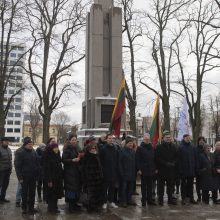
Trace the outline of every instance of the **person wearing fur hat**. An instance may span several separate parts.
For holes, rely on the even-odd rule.
[[[29,138],[25,140],[22,148],[16,153],[15,158],[15,168],[18,180],[20,183],[22,187],[22,213],[25,214],[28,212],[29,214],[33,214],[37,211],[34,208],[35,198],[36,184],[39,174],[39,164],[38,157],[34,149],[33,150],[33,145],[32,140]]]
[[[10,176],[12,168],[12,154],[11,150],[8,146],[9,144],[9,140],[7,137],[3,137],[1,140],[0,149],[0,203],[7,203],[10,201],[5,198],[7,189],[8,188]]]
[[[90,137],[86,142],[85,155],[83,159],[82,168],[82,169],[83,190],[87,193],[88,202],[87,200],[87,208],[88,212],[95,212],[99,211],[103,203],[103,174],[100,160],[97,147],[96,140],[94,137]]]
[[[57,143],[52,143],[54,144],[49,145],[45,153],[45,161],[43,169],[44,169],[44,173],[45,179],[47,183],[46,191],[48,206],[48,211],[52,213],[60,213],[60,212],[57,205],[58,199],[60,199],[64,196],[63,191],[63,172],[60,153]]]
[[[133,149],[133,141],[130,137],[126,137],[125,142],[125,147],[120,151],[119,156],[119,173],[121,181],[120,204],[123,207],[127,207],[127,205],[136,205],[132,200],[133,186],[136,179],[135,153]]]

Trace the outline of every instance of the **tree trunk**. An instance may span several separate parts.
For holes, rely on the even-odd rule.
[[[169,98],[164,96],[163,95],[162,106],[162,107],[164,115],[164,120],[163,129],[166,130],[170,131],[170,111]]]
[[[44,143],[46,144],[50,137],[48,136],[50,136],[49,133],[50,122],[51,118],[51,114],[45,114],[43,117],[43,143]]]
[[[129,122],[130,128],[133,132],[133,135],[138,138],[137,135],[138,135],[137,133],[136,118],[136,107],[135,103],[131,103],[130,105],[129,103],[129,112],[130,120]]]
[[[0,138],[5,136],[5,126],[4,128],[5,124],[4,110],[2,105],[0,108]]]

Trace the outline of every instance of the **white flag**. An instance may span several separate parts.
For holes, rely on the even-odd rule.
[[[184,97],[183,105],[179,115],[178,131],[178,135],[177,140],[180,141],[182,140],[184,134],[187,134],[192,135],[192,130],[189,122],[189,118],[188,107],[186,99]]]

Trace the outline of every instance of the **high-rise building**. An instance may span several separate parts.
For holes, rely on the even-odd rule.
[[[8,69],[7,67],[8,72],[7,74],[9,77],[9,81],[7,85],[7,90],[6,88],[4,107],[7,103],[11,96],[21,89],[23,86],[24,78],[23,71],[24,73],[22,66],[24,66],[25,58],[24,54],[25,52],[25,45],[23,44],[11,44],[10,47],[10,52],[8,60]],[[5,128],[5,136],[11,138],[9,139],[13,142],[21,142],[23,131],[22,132],[23,126],[23,119],[24,99],[24,95],[22,90],[21,92],[14,97],[10,105],[6,119]]]

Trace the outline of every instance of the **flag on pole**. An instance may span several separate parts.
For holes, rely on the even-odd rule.
[[[189,118],[188,105],[186,100],[184,97],[183,105],[179,114],[178,131],[178,133],[177,140],[180,141],[182,140],[184,134],[187,134],[192,135],[192,130],[189,122]]]
[[[153,120],[151,125],[149,133],[151,138],[152,144],[155,147],[158,143],[159,137],[160,139],[160,120],[159,116],[160,104],[160,99],[159,94],[156,101],[153,117]]]
[[[120,137],[121,122],[121,118],[124,112],[125,106],[125,79],[123,79],[121,84],[117,99],[115,105],[112,115],[111,123],[110,124],[109,131],[112,133],[114,130],[114,134],[116,137]]]

